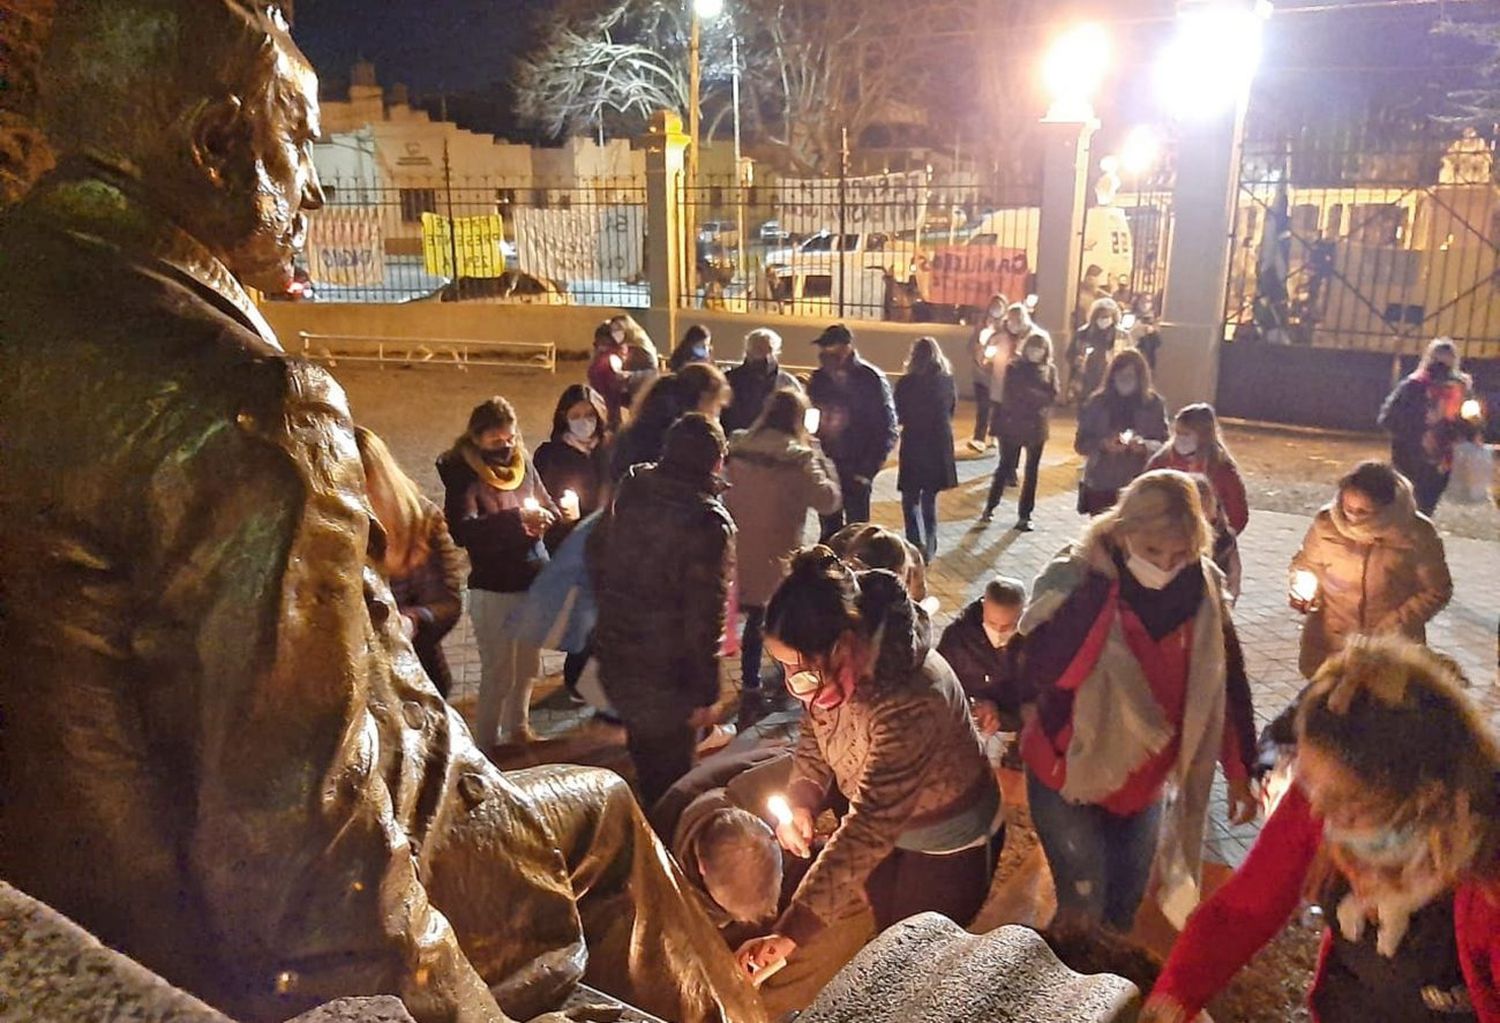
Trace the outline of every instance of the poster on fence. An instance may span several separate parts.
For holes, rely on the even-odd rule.
[[[796,235],[808,235],[823,231],[843,230],[850,233],[920,231],[926,216],[928,183],[926,170],[855,177],[844,179],[830,178],[809,179],[781,178],[776,185],[777,218],[782,229]]]
[[[645,210],[638,204],[580,209],[544,209],[518,208],[512,214],[515,226],[518,264],[527,272],[576,290],[578,284],[591,281],[626,281],[640,276],[643,265]]]
[[[503,226],[501,217],[497,214],[453,218],[453,237],[449,232],[450,218],[426,211],[422,215],[422,238],[425,270],[428,274],[454,279],[452,265],[455,249],[459,265],[458,278],[493,278],[502,276],[506,268],[502,246]]]
[[[938,246],[929,260],[930,273],[926,296],[929,302],[940,305],[986,306],[994,294],[999,293],[1015,298],[1027,295],[1031,269],[1025,249],[978,245]]]
[[[371,286],[383,283],[385,272],[383,236],[378,209],[363,207],[331,207],[313,213],[309,218],[305,252],[310,276],[315,283],[349,286]]]

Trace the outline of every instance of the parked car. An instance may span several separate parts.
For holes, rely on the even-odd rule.
[[[848,265],[891,272],[899,281],[908,281],[914,272],[918,251],[915,242],[908,236],[903,238],[884,232],[851,232],[840,234],[826,229],[809,236],[796,244],[773,250],[767,254],[765,261],[766,268],[789,267],[807,274],[834,273],[841,258]]]
[[[790,233],[782,228],[778,220],[772,219],[762,224],[758,233],[761,242],[769,244],[784,243],[789,241],[791,237]]]

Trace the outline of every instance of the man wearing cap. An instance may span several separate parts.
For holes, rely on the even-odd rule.
[[[843,499],[841,511],[822,517],[822,537],[826,540],[848,523],[869,522],[872,481],[897,443],[897,422],[891,386],[883,371],[858,356],[851,331],[842,323],[829,326],[813,342],[819,349],[819,367],[811,377],[808,396],[821,413],[819,435],[824,449],[838,470]]]

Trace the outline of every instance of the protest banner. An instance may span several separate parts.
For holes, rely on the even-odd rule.
[[[501,242],[503,238],[503,224],[499,214],[494,214],[452,218],[453,233],[450,239],[450,218],[425,211],[422,215],[422,236],[425,271],[435,276],[454,278],[493,278],[502,276],[506,268]],[[455,275],[452,266],[455,248],[460,271]]]
[[[639,205],[618,205],[588,209],[516,209],[512,214],[515,227],[518,265],[528,272],[567,287],[590,281],[626,281],[639,277],[643,266],[645,208]]]
[[[924,296],[933,304],[986,307],[995,293],[1004,294],[1014,301],[1019,301],[1027,294],[1031,268],[1025,249],[980,245],[938,246],[928,261],[928,282]]]
[[[854,177],[841,180],[836,178],[780,178],[776,184],[777,219],[782,229],[794,235],[808,235],[827,230],[854,233],[920,231],[926,216],[928,193],[927,171],[897,173]]]
[[[385,259],[379,210],[367,207],[329,207],[310,214],[305,249],[309,275],[314,282],[347,286],[371,286],[383,283],[385,275]]]

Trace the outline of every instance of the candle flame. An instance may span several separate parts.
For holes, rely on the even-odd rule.
[[[528,497],[523,500],[523,509],[528,512],[535,512],[541,509],[538,500],[532,497]]]
[[[1297,571],[1293,576],[1292,591],[1297,598],[1304,601],[1311,601],[1318,593],[1318,578],[1314,572],[1304,569]]]
[[[1470,398],[1464,401],[1461,407],[1461,417],[1470,420],[1478,420],[1481,416],[1482,410],[1479,400]]]
[[[780,827],[792,824],[793,814],[789,802],[783,794],[776,794],[769,797],[767,801],[767,810]]]

